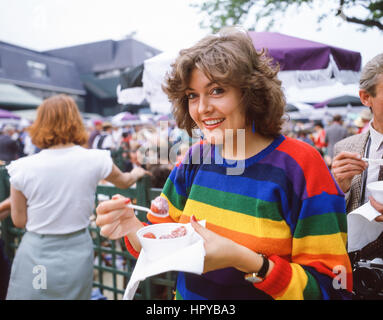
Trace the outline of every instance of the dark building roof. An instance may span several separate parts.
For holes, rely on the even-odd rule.
[[[119,83],[120,77],[110,77],[101,79],[91,74],[86,75],[80,75],[86,89],[94,94],[97,98],[102,99],[117,99],[117,91],[116,89]]]
[[[142,79],[144,70],[144,63],[142,63],[142,64],[128,71],[121,73],[120,78],[121,89],[137,87],[142,87],[143,85]]]
[[[126,39],[117,41],[113,40],[107,40],[68,47],[45,51],[45,53],[56,57],[60,57],[74,62],[76,63],[81,74],[85,74],[101,72],[116,69],[132,68],[142,63],[147,59],[162,52],[154,48],[132,38],[128,38]]]
[[[42,53],[0,41],[0,82],[4,82],[11,83],[22,86],[74,94],[84,95],[85,93],[79,74],[78,69],[75,63],[66,59],[55,57]]]

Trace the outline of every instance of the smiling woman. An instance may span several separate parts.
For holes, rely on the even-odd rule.
[[[191,134],[196,126],[204,133],[204,140],[192,147],[181,162],[172,171],[160,195],[169,202],[169,214],[163,219],[147,214],[150,223],[190,223],[204,240],[205,255],[203,275],[180,272],[177,281],[176,299],[341,299],[350,297],[352,287],[351,268],[345,245],[347,227],[344,196],[336,184],[320,154],[308,144],[280,135],[285,102],[277,72],[265,54],[256,52],[247,33],[234,29],[228,29],[216,35],[207,36],[191,48],[181,51],[166,79],[163,89],[168,94],[178,126]],[[97,208],[97,221],[104,235],[113,238],[124,236],[129,251],[136,257],[141,249],[136,233],[143,225],[130,209],[124,208],[125,198],[120,197],[106,202]],[[242,171],[231,171],[240,162]],[[197,220],[206,220],[206,228],[197,223]],[[226,150],[233,148],[230,158]],[[244,154],[239,152],[243,144]]]

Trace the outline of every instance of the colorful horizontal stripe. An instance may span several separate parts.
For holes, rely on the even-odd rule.
[[[262,283],[253,285],[243,279],[243,273],[232,268],[218,270],[199,276],[180,272],[177,284],[177,298],[190,299],[271,299],[340,299],[348,296],[347,291],[334,289],[331,281],[335,276],[333,271],[336,266],[343,265],[347,273],[348,291],[352,288],[351,268],[346,249],[347,228],[344,196],[335,182],[322,158],[316,150],[306,144],[296,140],[279,136],[273,143],[257,155],[246,160],[242,175],[229,175],[227,169],[235,164],[228,165],[224,160],[216,164],[217,153],[211,152],[213,162],[193,164],[190,160],[198,155],[209,154],[209,145],[199,144],[192,147],[184,161],[175,167],[164,186],[163,195],[169,201],[169,218],[176,222],[187,223],[192,215],[205,220],[207,228],[255,251],[269,256],[276,263],[270,274]],[[163,222],[158,218],[154,223]]]

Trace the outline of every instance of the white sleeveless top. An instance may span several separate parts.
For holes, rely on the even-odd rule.
[[[90,221],[89,219],[94,209],[95,193],[99,181],[106,178],[112,171],[113,162],[109,151],[103,150],[86,149],[76,145],[76,146],[60,149],[44,149],[39,153],[12,161],[7,167],[12,187],[22,192],[27,199],[27,219],[26,230],[42,234],[66,234],[88,227]]]

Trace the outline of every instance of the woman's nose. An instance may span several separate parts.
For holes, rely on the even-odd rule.
[[[209,112],[210,109],[209,104],[209,100],[206,98],[202,96],[201,95],[199,102],[198,111],[201,115],[202,114]]]

